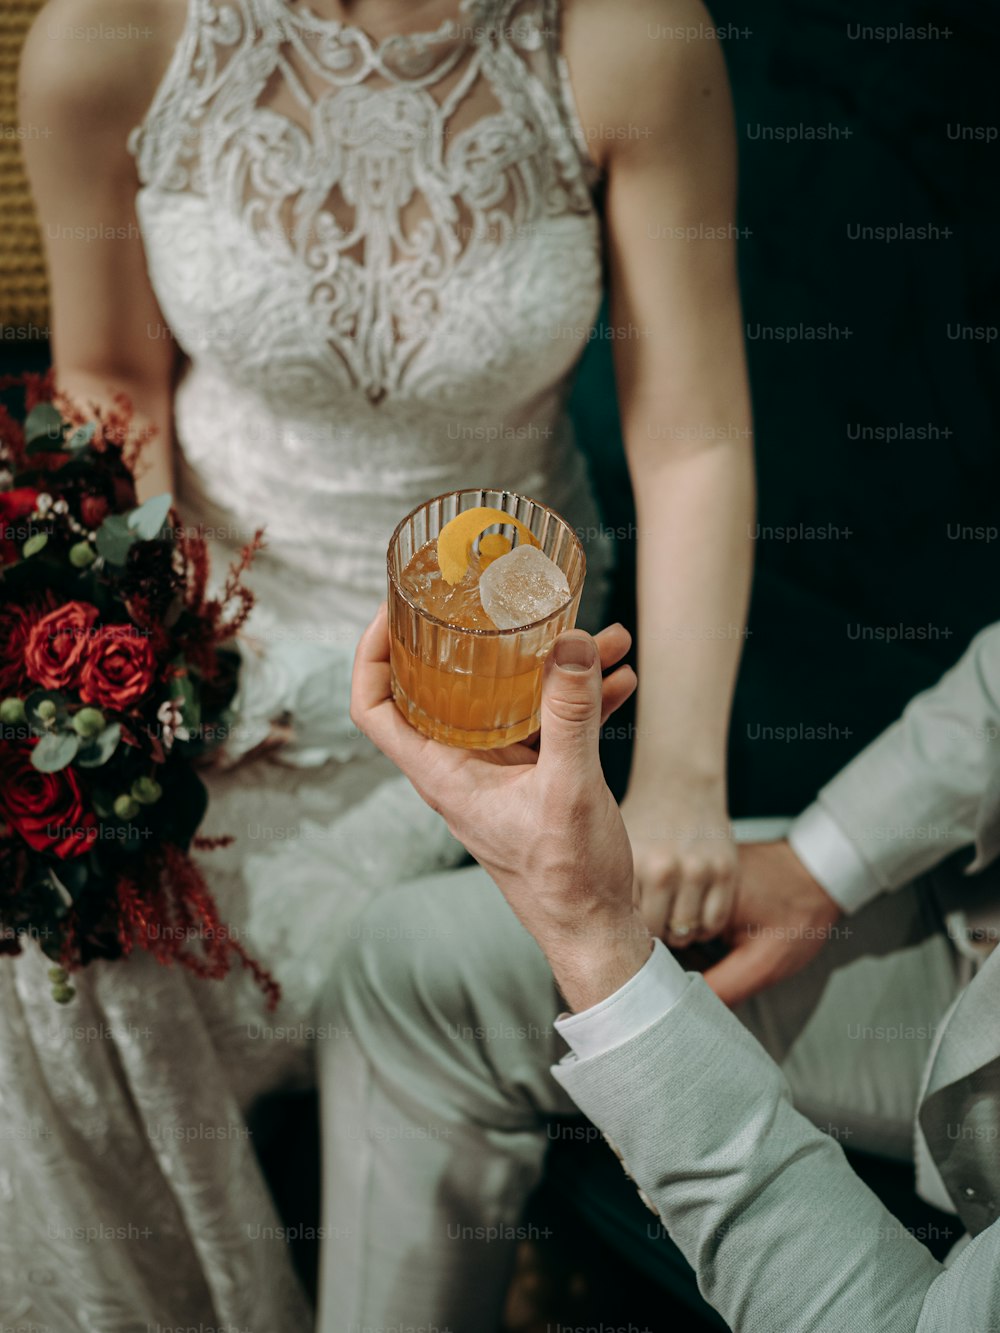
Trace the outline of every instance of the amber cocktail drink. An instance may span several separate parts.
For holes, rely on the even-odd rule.
[[[542,666],[555,637],[574,626],[585,575],[585,557],[577,535],[552,509],[510,491],[469,489],[440,496],[418,507],[399,524],[388,548],[389,616],[393,699],[409,721],[425,735],[458,747],[496,749],[527,737],[538,729]]]

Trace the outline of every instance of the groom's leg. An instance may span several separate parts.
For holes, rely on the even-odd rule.
[[[510,1267],[513,1229],[544,1161],[546,1114],[573,1112],[548,1072],[561,1050],[549,1026],[559,1004],[546,963],[485,875],[474,868],[414,884],[378,898],[357,923],[354,948],[337,963],[327,1021],[351,1035],[321,1043],[324,1104],[326,1225],[331,1229],[324,1251],[323,1333],[421,1320],[467,1333],[493,1329]],[[885,897],[845,923],[808,970],[743,1005],[738,1015],[786,1071],[798,1108],[849,1146],[909,1158],[920,1077],[939,1021],[962,983],[962,971],[929,895],[918,885]]]
[[[411,884],[377,898],[353,927],[352,942],[336,963],[326,1011],[321,1015],[320,1074],[324,1129],[324,1235],[320,1328],[323,1333],[350,1333],[402,1325],[462,1333],[495,1333],[527,1197],[540,1176],[548,1139],[546,1117],[575,1110],[548,1072],[564,1051],[551,1025],[559,1006],[548,965],[484,872],[475,867]]]
[[[968,968],[952,943],[928,885],[921,881],[879,898],[856,916],[841,919],[820,954],[803,972],[763,992],[735,1011],[783,1069],[798,1109],[847,1147],[904,1160],[912,1159],[914,1122],[922,1076],[942,1017],[968,978]]]

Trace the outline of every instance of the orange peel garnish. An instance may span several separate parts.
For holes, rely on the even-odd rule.
[[[512,542],[500,533],[487,533],[480,538],[478,550],[481,568],[484,569],[496,559],[510,552],[512,548]]]
[[[500,524],[514,527],[521,542],[540,547],[539,541],[528,528],[511,514],[489,507],[475,507],[461,513],[444,525],[439,534],[437,542],[437,554],[442,577],[450,584],[454,585],[461,581],[468,569],[473,544],[487,528]],[[480,554],[487,556],[490,562],[511,549],[511,543],[500,534],[488,534],[480,544]]]

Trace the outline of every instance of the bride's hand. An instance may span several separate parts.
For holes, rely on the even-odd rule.
[[[732,911],[738,879],[738,859],[725,804],[714,790],[687,789],[682,792],[655,791],[644,785],[638,789],[630,788],[621,808],[634,853],[634,898],[649,931],[675,949],[717,936],[723,930]]]

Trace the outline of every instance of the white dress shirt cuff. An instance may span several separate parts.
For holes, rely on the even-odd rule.
[[[819,803],[813,803],[793,823],[788,834],[788,840],[793,850],[810,873],[847,914],[857,911],[882,892],[882,888],[872,871],[840,826]]]
[[[625,1043],[663,1017],[679,999],[689,980],[689,975],[659,940],[655,940],[649,959],[619,990],[590,1008],[574,1014],[559,1016],[554,1027],[567,1043],[577,1059],[586,1059],[609,1051]]]

